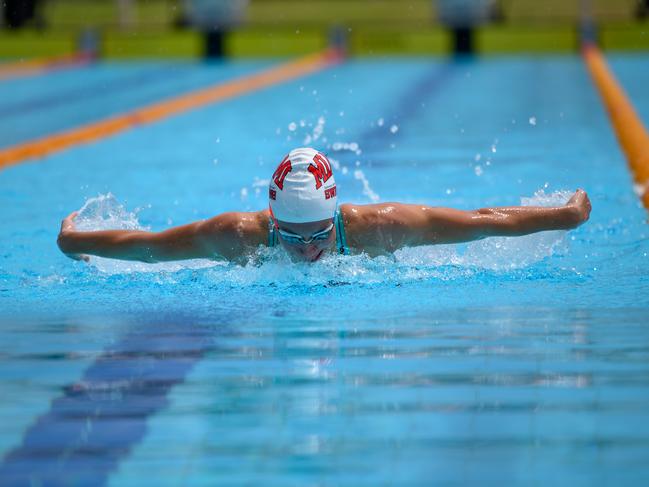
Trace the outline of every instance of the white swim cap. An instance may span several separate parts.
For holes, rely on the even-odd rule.
[[[301,223],[317,221],[333,218],[335,212],[337,199],[335,181],[330,163],[325,155],[312,148],[298,148],[291,151],[278,166],[271,179],[269,189],[269,199],[271,212],[276,219],[289,223]]]

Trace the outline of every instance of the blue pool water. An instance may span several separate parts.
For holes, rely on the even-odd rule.
[[[649,233],[630,174],[581,59],[571,56],[453,61],[413,59],[352,60],[332,69],[200,109],[0,172],[0,485],[305,485],[558,484],[562,485],[645,484],[649,481]],[[57,251],[55,242],[61,218],[82,206],[85,228],[140,226],[157,230],[231,210],[256,210],[266,206],[265,185],[275,165],[293,146],[317,146],[336,160],[339,197],[342,202],[403,201],[464,208],[520,204],[561,204],[577,186],[588,190],[594,207],[590,222],[575,231],[545,233],[518,239],[490,239],[473,244],[410,249],[388,258],[330,256],[313,265],[294,265],[278,250],[259,267],[200,262],[148,265],[93,259],[89,265],[69,260]],[[0,83],[0,147],[7,147],[193,89],[267,68],[268,61],[213,65],[108,63]],[[646,122],[649,118],[647,55],[614,56],[610,63]]]

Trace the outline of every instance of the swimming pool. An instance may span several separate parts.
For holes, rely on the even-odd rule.
[[[632,180],[600,102],[579,57],[497,57],[478,60],[355,59],[319,73],[235,98],[7,169],[1,172],[0,339],[0,484],[62,485],[63,473],[70,485],[209,485],[366,485],[460,483],[640,484],[649,480],[646,458],[649,448],[649,243],[645,212],[632,190]],[[61,218],[90,201],[83,214],[88,227],[139,225],[159,229],[227,211],[264,208],[266,183],[276,162],[293,146],[319,146],[336,161],[340,201],[364,202],[397,200],[467,208],[521,203],[558,204],[577,186],[588,190],[594,207],[590,222],[575,231],[403,251],[394,259],[332,256],[311,266],[290,264],[278,251],[257,267],[199,263],[148,266],[95,259],[88,265],[66,259],[54,245]],[[0,84],[0,147],[5,147],[140,106],[156,99],[267,68],[270,63],[250,61],[214,65],[106,63]],[[649,119],[647,55],[614,55],[608,59],[645,121]]]

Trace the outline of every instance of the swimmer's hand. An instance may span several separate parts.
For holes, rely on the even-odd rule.
[[[565,206],[573,210],[574,226],[573,228],[585,223],[589,218],[592,207],[588,196],[585,190],[577,189]]]
[[[88,255],[72,253],[67,251],[70,234],[75,231],[74,218],[78,215],[78,211],[73,212],[64,219],[61,224],[61,228],[57,239],[57,243],[61,251],[68,257],[74,260],[78,260],[87,262],[90,260]]]
[[[460,243],[491,237],[514,237],[532,234],[537,232],[574,229],[588,220],[592,206],[586,193],[579,188],[563,206],[524,206],[481,208],[474,210],[461,210],[450,208],[424,206],[419,204],[388,203],[369,205],[342,205],[341,209],[344,214],[347,239],[353,248],[363,249],[371,255],[383,252],[392,252],[399,248],[411,246]]]
[[[224,259],[233,261],[245,258],[254,253],[259,246],[267,242],[269,213],[265,210],[256,212],[244,213],[231,212],[219,215],[212,218],[182,225],[158,232],[138,230],[110,230],[80,231],[75,228],[75,218],[78,213],[74,211],[63,220],[57,242],[62,252],[72,259],[88,261],[88,255],[117,259],[152,263],[188,259]]]

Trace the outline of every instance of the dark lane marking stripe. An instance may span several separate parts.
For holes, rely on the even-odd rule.
[[[63,91],[32,99],[0,105],[0,118],[6,118],[12,116],[25,114],[31,111],[38,111],[73,103],[85,103],[92,98],[103,98],[112,94],[150,81],[154,81],[172,75],[177,77],[178,73],[173,66],[169,66],[113,80],[102,80],[92,84]]]
[[[608,112],[609,117],[635,179],[637,186],[636,190],[646,208],[649,209],[649,135],[640,118],[636,112],[632,103],[608,66],[604,56],[594,44],[586,43],[582,49],[582,53],[593,80],[598,89],[603,102]]]
[[[390,126],[395,123],[401,126],[414,121],[430,104],[431,98],[439,93],[444,86],[452,79],[457,70],[459,60],[449,60],[442,65],[436,64],[432,65],[430,70],[404,92],[391,109],[390,113],[384,117],[384,124],[381,128],[376,124],[362,133],[359,138],[360,144],[364,152],[370,152],[369,162],[375,166],[378,161],[372,159],[371,151],[380,152],[385,151],[388,145],[403,133],[403,129],[394,134],[390,134],[390,138],[386,136]],[[427,106],[422,106],[423,102]]]
[[[342,62],[343,58],[339,50],[329,49],[324,52],[308,56],[276,66],[255,74],[246,76],[192,92],[94,123],[39,139],[0,150],[0,169],[12,165],[28,160],[42,157],[78,145],[96,141],[143,124],[149,124],[194,109],[262,89],[280,83],[317,72]]]
[[[148,419],[168,406],[170,390],[176,385],[182,383],[193,368],[214,345],[216,330],[222,335],[226,325],[194,325],[189,321],[175,319],[176,324],[157,325],[147,324],[141,332],[127,335],[95,361],[85,372],[80,381],[66,388],[61,396],[53,400],[49,411],[37,419],[24,435],[22,444],[7,454],[0,466],[0,485],[16,487],[39,485],[43,487],[56,486],[98,486],[106,484],[110,475],[146,435]],[[232,319],[221,319],[224,324]]]

